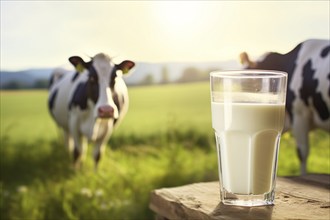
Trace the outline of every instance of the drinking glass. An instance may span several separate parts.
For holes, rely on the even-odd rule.
[[[275,186],[277,167],[280,139],[284,125],[285,115],[285,106],[287,82],[287,73],[278,71],[258,70],[241,70],[237,71],[216,71],[210,73],[212,124],[215,134],[217,151],[221,201],[227,205],[252,206],[270,205],[273,204],[275,195]]]

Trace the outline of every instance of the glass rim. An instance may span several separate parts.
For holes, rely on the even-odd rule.
[[[276,78],[287,77],[288,75],[286,72],[282,71],[272,70],[252,69],[245,69],[241,70],[218,70],[210,72],[210,76],[212,77],[227,78],[266,78],[264,77],[271,78]]]

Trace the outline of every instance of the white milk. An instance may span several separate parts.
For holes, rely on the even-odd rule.
[[[218,144],[220,144],[221,158],[221,169],[223,186],[227,191],[238,194],[262,194],[271,191],[272,187],[273,175],[275,171],[274,167],[279,139],[284,124],[285,104],[270,104],[248,103],[232,103],[224,105],[223,103],[212,102],[212,124],[216,134]]]

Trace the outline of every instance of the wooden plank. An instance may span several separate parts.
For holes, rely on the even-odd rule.
[[[330,175],[308,175],[310,176],[292,177],[282,178],[278,178],[279,180],[276,185],[276,190],[284,194],[290,195],[295,197],[324,202],[329,202],[330,179]],[[328,182],[324,181],[327,180]]]
[[[220,203],[219,182],[199,183],[179,187],[158,189],[152,192],[150,199],[150,208],[159,215],[169,219],[196,219],[207,220],[211,219],[216,220],[229,219],[300,219],[330,219],[330,206],[329,175],[319,176],[318,174],[317,178],[311,176],[283,178],[278,178],[277,181],[275,206],[251,207],[247,207],[227,206]],[[316,180],[318,178],[321,180]]]
[[[307,175],[294,177],[289,177],[287,178],[293,179],[297,179],[299,181],[305,180],[309,182],[314,182],[315,184],[319,184],[324,186],[328,188],[329,190],[330,184],[330,175],[324,174],[311,174]]]

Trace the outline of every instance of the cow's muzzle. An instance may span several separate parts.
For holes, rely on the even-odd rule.
[[[104,105],[106,106],[100,106],[98,109],[98,117],[101,118],[114,118],[114,108],[108,105]]]

